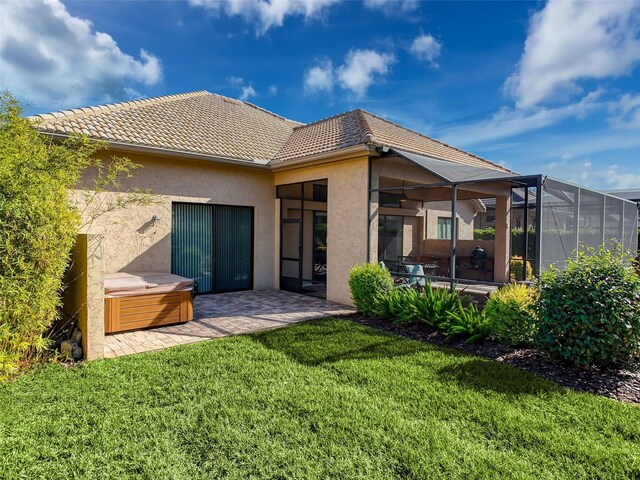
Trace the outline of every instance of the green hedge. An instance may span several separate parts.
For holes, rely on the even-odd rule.
[[[515,345],[532,343],[537,330],[535,307],[538,295],[537,289],[523,284],[509,284],[491,293],[484,310],[491,323],[493,336],[502,343]]]
[[[76,187],[87,167],[96,167],[96,177],[92,189],[97,192],[106,187],[114,188],[138,166],[125,158],[114,158],[107,167],[93,157],[96,151],[106,148],[106,143],[93,141],[85,136],[75,136],[62,142],[55,142],[36,131],[30,121],[23,117],[19,103],[6,91],[0,97],[0,381],[9,378],[38,358],[47,350],[48,342],[44,335],[57,316],[63,286],[62,281],[72,247],[80,225],[80,212],[70,204],[69,189]],[[146,192],[132,192],[130,197],[116,195],[114,200],[92,204],[89,194],[85,212],[86,220],[91,221],[104,212],[132,204],[149,204],[152,200]]]
[[[577,260],[569,259],[564,270],[550,269],[542,274],[539,281],[540,297],[537,307],[539,322],[537,343],[550,352],[579,365],[606,364],[615,365],[629,361],[640,355],[640,280],[634,266],[633,258],[619,249],[611,251],[602,248],[597,251],[590,247],[579,254]]]
[[[369,315],[375,315],[377,310],[376,305],[378,296],[387,294],[393,288],[393,279],[389,271],[385,268],[377,264],[366,263],[354,266],[350,272],[348,281],[352,298],[356,307],[359,312]]]

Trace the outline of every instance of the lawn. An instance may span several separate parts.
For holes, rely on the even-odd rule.
[[[379,479],[400,478],[631,478],[640,476],[640,408],[589,394],[568,391],[536,376],[496,362],[379,332],[345,320],[320,320],[251,335],[220,339],[158,352],[84,364],[73,369],[51,365],[0,388],[0,477],[5,478],[296,478]]]

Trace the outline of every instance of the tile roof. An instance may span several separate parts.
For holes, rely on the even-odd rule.
[[[82,133],[94,138],[135,145],[141,145],[234,159],[247,160],[265,164],[269,162],[290,136],[294,128],[300,124],[274,114],[251,104],[203,91],[167,96],[101,106],[76,109],[31,117],[41,131],[63,134]]]
[[[279,116],[249,103],[202,91],[193,92],[93,107],[81,108],[31,117],[39,130],[49,133],[65,134],[80,133],[98,139],[126,144],[153,147],[266,164],[272,161],[286,161],[363,144],[384,145],[435,158],[471,166],[484,167],[504,171],[508,170],[487,160],[415,132],[363,110],[354,110],[306,125]]]
[[[470,166],[489,168],[497,170],[509,172],[509,170],[487,160],[408,129],[363,110],[354,110],[313,123],[296,127],[286,143],[274,159],[285,161],[312,154],[326,152],[363,143],[372,143],[396,148],[442,160],[454,162]]]

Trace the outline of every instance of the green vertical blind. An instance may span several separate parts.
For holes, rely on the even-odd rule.
[[[253,282],[253,209],[249,207],[242,207],[199,204],[172,203],[172,272],[196,280],[200,294],[235,290],[251,289]]]
[[[213,292],[212,266],[213,236],[213,226],[212,205],[206,205],[174,203],[172,207],[172,272],[185,277],[193,279],[198,282],[199,293]]]
[[[227,291],[247,289],[252,288],[252,254],[253,232],[253,209],[247,207],[215,206],[215,291]]]
[[[452,239],[452,221],[451,217],[438,217],[437,222],[437,239]]]

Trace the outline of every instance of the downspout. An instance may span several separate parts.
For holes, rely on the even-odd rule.
[[[527,278],[527,272],[529,245],[529,238],[528,234],[529,226],[529,187],[525,186],[524,201],[525,206],[524,211],[524,242],[523,265],[523,271],[521,280],[526,282]],[[511,235],[509,235],[509,241],[513,240],[512,239]]]
[[[450,290],[454,292],[456,275],[456,259],[457,237],[457,184],[452,184],[451,203],[451,216],[452,220],[451,231],[451,241],[450,264]]]
[[[536,245],[535,256],[536,254],[535,263],[535,275],[538,276],[541,274],[542,260],[541,256],[542,250],[541,240],[542,238],[542,206],[543,188],[544,182],[541,175],[537,177],[536,190],[536,222],[535,239]]]
[[[367,260],[367,264],[371,262],[371,201],[372,179],[372,158],[370,154],[368,157],[368,177],[367,200],[367,252],[366,256]]]

